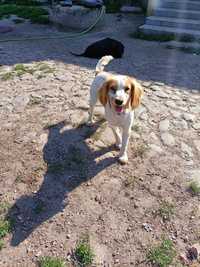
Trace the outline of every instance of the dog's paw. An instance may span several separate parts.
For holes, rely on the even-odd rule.
[[[88,126],[92,126],[94,124],[94,120],[89,120],[87,121],[86,122],[87,127]]]
[[[115,146],[117,150],[120,150],[121,148],[121,143],[116,143]]]
[[[125,164],[128,163],[128,157],[125,153],[125,155],[123,155],[119,157],[119,161],[121,164]]]

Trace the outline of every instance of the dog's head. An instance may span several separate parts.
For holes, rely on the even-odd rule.
[[[108,79],[99,90],[99,99],[101,103],[101,104],[105,106],[108,101],[110,104],[112,109],[116,111],[117,113],[121,113],[125,110],[130,108],[133,109],[137,108],[140,104],[143,93],[143,91],[141,85],[133,78],[126,76],[113,76],[109,78]]]

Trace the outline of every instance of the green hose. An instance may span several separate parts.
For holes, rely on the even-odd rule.
[[[67,34],[60,34],[62,35],[57,34],[56,36],[45,36],[43,35],[34,37],[18,38],[8,39],[0,40],[0,43],[5,42],[12,42],[25,41],[40,40],[57,39],[68,39],[79,38],[81,37],[92,30],[100,20],[103,16],[105,13],[105,6],[102,6],[100,10],[99,15],[98,14],[97,18],[94,23],[89,26],[88,28],[83,31],[78,33],[72,34],[71,35],[66,33]]]

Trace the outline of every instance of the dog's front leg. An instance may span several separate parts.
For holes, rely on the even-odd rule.
[[[111,128],[115,137],[116,143],[117,144],[115,144],[117,149],[121,149],[121,138],[120,131],[118,127],[111,126]]]
[[[94,115],[94,105],[90,105],[89,114],[88,121],[87,119],[87,124],[90,125],[94,123],[93,117]]]
[[[127,130],[127,128],[123,129],[122,136],[122,145],[121,147],[119,156],[119,160],[122,164],[126,164],[128,161],[128,157],[127,152],[129,140],[131,132],[131,128],[130,126]]]

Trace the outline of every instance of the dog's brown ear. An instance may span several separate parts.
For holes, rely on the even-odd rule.
[[[99,91],[99,99],[100,103],[104,106],[107,104],[108,98],[108,88],[109,90],[108,86],[108,82],[105,82],[102,86]]]
[[[99,99],[102,105],[105,106],[107,104],[108,100],[108,96],[109,88],[114,84],[115,86],[116,81],[110,78],[102,85],[102,86],[99,91]]]
[[[130,78],[131,84],[131,105],[132,109],[134,109],[138,107],[141,102],[142,97],[143,95],[143,91],[142,87],[134,78]]]

